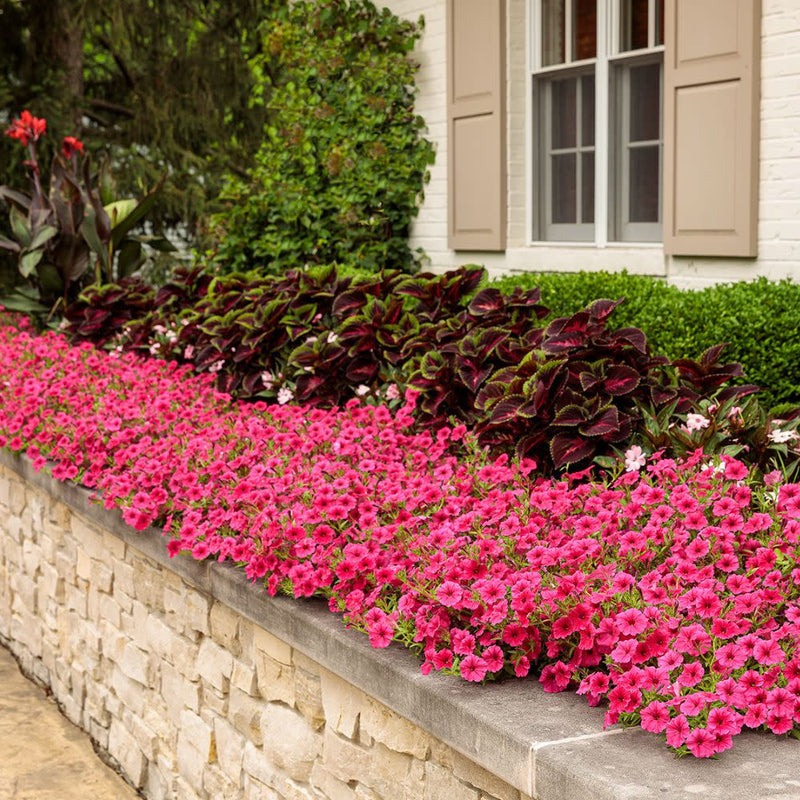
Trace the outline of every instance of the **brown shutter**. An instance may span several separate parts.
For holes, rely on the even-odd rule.
[[[664,252],[675,255],[755,257],[757,253],[760,60],[760,0],[666,0],[665,27],[664,223]]]
[[[504,250],[506,234],[505,49],[505,0],[447,0],[448,62],[448,243],[450,248],[468,250]]]

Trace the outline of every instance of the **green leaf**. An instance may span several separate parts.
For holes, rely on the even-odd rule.
[[[0,235],[0,248],[12,251],[13,252],[20,252],[21,248],[19,244],[5,237]]]
[[[142,256],[142,246],[140,242],[133,240],[126,240],[120,247],[118,251],[117,266],[118,278],[128,277],[140,267],[144,260]]]
[[[37,249],[23,254],[19,262],[19,272],[23,277],[28,278],[35,271],[37,266],[42,259],[44,255],[43,249]]]
[[[80,229],[81,234],[91,249],[97,256],[101,263],[104,275],[108,275],[109,271],[109,249],[102,241],[98,233],[97,226],[97,219],[95,210],[87,208],[87,212]]]
[[[13,294],[5,297],[0,297],[0,305],[3,305],[7,310],[25,313],[44,313],[49,310],[46,306],[39,302],[24,295],[18,291]]]
[[[9,214],[12,230],[19,243],[26,249],[30,247],[32,239],[29,224],[27,218],[23,214],[16,206],[12,206]]]
[[[31,250],[40,248],[57,234],[58,230],[56,227],[47,225],[38,230],[35,235],[30,245]]]

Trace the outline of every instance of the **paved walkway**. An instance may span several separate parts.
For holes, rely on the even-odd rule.
[[[46,696],[43,690],[22,675],[15,660],[5,648],[0,645],[0,800],[133,800],[139,796],[114,772],[97,758],[87,735],[63,717],[54,701]]]

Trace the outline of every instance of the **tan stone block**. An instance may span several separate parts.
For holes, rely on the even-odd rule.
[[[196,664],[199,650],[198,645],[194,642],[182,635],[177,634],[172,642],[173,663],[180,673],[184,675],[188,680],[193,681],[199,680],[199,675]]]
[[[266,704],[256,700],[232,685],[229,695],[228,719],[240,734],[260,748],[263,742],[261,731],[261,714]]]
[[[318,763],[315,763],[311,773],[310,782],[311,786],[320,793],[328,800],[356,800],[356,795],[353,789],[346,783],[340,780],[334,776]]]
[[[53,566],[44,559],[39,567],[41,571],[37,581],[40,597],[50,599],[58,603],[63,603],[65,594],[64,587],[64,580]]]
[[[113,565],[113,587],[114,593],[123,592],[129,598],[133,598],[135,594],[135,581],[134,568],[131,564],[121,561],[116,561]]]
[[[340,780],[346,782],[353,780],[365,780],[372,770],[372,761],[370,753],[367,749],[326,729],[324,733],[322,765],[332,774]]]
[[[241,647],[238,638],[240,616],[224,603],[214,602],[210,607],[209,622],[211,636],[214,641],[235,656],[241,654]]]
[[[72,514],[69,529],[74,540],[79,544],[80,548],[91,558],[102,559],[107,558],[107,552],[104,545],[102,532],[94,525],[78,514]]]
[[[221,692],[227,692],[233,666],[233,657],[229,652],[210,639],[204,638],[200,645],[197,660],[197,670],[202,680]]]
[[[244,781],[244,800],[282,800],[275,790],[252,777],[246,774]]]
[[[125,560],[127,550],[127,546],[125,542],[117,536],[108,531],[102,531],[103,541],[103,547],[106,554],[106,558],[108,562],[119,560]]]
[[[132,561],[134,585],[134,597],[150,609],[156,611],[164,611],[163,602],[163,585],[161,579],[161,570],[150,561],[142,557],[134,557]]]
[[[205,768],[203,772],[203,788],[209,798],[216,800],[240,800],[241,794],[241,789],[238,781],[234,781],[216,766],[210,765]]]
[[[172,660],[172,647],[176,634],[163,620],[161,616],[155,613],[148,613],[142,628],[145,642],[148,648],[162,659],[171,662]]]
[[[108,749],[109,753],[120,765],[124,774],[137,789],[142,787],[146,777],[147,763],[144,755],[133,737],[119,719],[113,719],[109,730]]]
[[[128,709],[133,713],[139,715],[143,714],[144,696],[141,684],[132,680],[123,673],[119,667],[114,666],[111,676],[111,687],[114,693],[124,707]],[[112,706],[109,702],[109,709],[112,710]]]
[[[4,512],[3,517],[7,516],[10,509],[10,489],[11,487],[10,474],[4,467],[0,473],[0,507]]]
[[[297,667],[294,671],[295,691],[295,706],[309,721],[317,731],[325,724],[325,715],[322,703],[321,681],[319,676],[310,674]]]
[[[186,627],[191,630],[196,631],[204,635],[209,635],[209,625],[210,599],[206,596],[188,586],[183,601],[182,615]]]
[[[152,686],[154,670],[147,652],[136,646],[133,642],[128,642],[123,649],[122,655],[118,662],[118,666],[127,677],[147,687]]]
[[[409,754],[421,759],[425,759],[429,750],[431,737],[418,727],[371,698],[367,698],[361,713],[360,724],[360,733],[368,736],[383,744],[389,749]]]
[[[259,651],[266,654],[273,660],[285,665],[292,665],[292,647],[267,631],[259,627],[255,627],[253,631],[254,646]]]
[[[210,712],[212,716],[217,716],[226,718],[228,713],[228,701],[229,695],[228,691],[222,692],[201,681],[201,708]]]
[[[481,800],[478,790],[460,781],[447,769],[428,760],[425,764],[424,787],[424,800],[452,800],[457,797],[461,800]]]
[[[283,702],[290,706],[294,706],[295,696],[294,669],[274,659],[264,652],[257,649],[256,654],[256,667],[258,690],[260,695],[266,700]]]
[[[248,776],[261,784],[265,786],[272,786],[278,779],[278,777],[275,765],[272,761],[270,755],[264,751],[261,747],[257,747],[253,742],[246,742],[244,749],[243,765],[243,769],[246,774],[245,779],[245,786],[248,782]]]
[[[238,660],[234,659],[231,684],[246,693],[254,697],[258,695],[258,686],[256,670],[253,666],[247,665]]]
[[[320,676],[322,669],[321,665],[298,650],[294,649],[292,652],[292,663],[297,667],[312,675]]]
[[[78,577],[88,582],[90,580],[91,572],[91,559],[87,553],[83,549],[79,549],[77,553],[76,572]]]
[[[66,552],[60,551],[56,553],[55,562],[55,567],[58,573],[64,580],[66,585],[75,585],[76,577],[75,560]]]
[[[89,578],[91,585],[101,592],[108,593],[112,592],[113,578],[113,570],[108,565],[97,560],[92,560],[90,570],[90,574]]]
[[[263,740],[263,750],[275,764],[279,768],[294,780],[307,782],[314,762],[322,753],[322,738],[303,716],[283,705],[273,703],[268,705],[262,714],[261,725]]]
[[[99,596],[98,605],[98,609],[99,619],[108,621],[113,627],[119,629],[121,626],[121,609],[119,605],[112,596],[103,594]]]
[[[206,765],[216,763],[216,746],[212,728],[198,716],[191,711],[185,710],[180,714],[180,726],[177,749],[177,759],[179,776],[184,780],[198,793],[203,793],[202,778]]]
[[[144,720],[137,716],[130,713],[124,713],[123,718],[126,727],[131,734],[144,755],[148,762],[154,759],[158,748],[158,737],[156,733]],[[153,701],[148,700],[148,704]]]
[[[198,714],[200,706],[200,684],[187,679],[174,667],[167,663],[162,663],[160,670],[160,692],[172,719],[179,719],[181,713],[186,708]]]
[[[487,770],[461,754],[453,750],[453,761],[452,772],[455,777],[491,796],[495,800],[518,800],[518,790]]]
[[[239,636],[240,652],[238,657],[241,661],[249,666],[254,666],[254,656],[255,646],[254,639],[257,626],[251,621],[241,616],[239,623]]]
[[[9,510],[13,516],[20,516],[25,507],[27,501],[25,489],[23,485],[20,481],[12,479],[9,486],[8,503]]]
[[[365,702],[366,695],[347,682],[327,670],[323,669],[321,673],[321,698],[326,724],[338,733],[348,738],[352,739],[357,736],[361,710]]]
[[[217,718],[214,722],[214,731],[217,750],[217,755],[219,766],[230,779],[239,785],[242,775],[245,740],[241,733],[225,720]]]

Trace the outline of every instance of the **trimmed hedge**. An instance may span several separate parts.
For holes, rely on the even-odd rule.
[[[635,326],[643,330],[653,351],[671,358],[694,357],[718,343],[726,342],[725,359],[742,363],[746,379],[764,388],[765,405],[800,404],[800,285],[787,280],[772,283],[763,277],[751,282],[715,285],[699,291],[678,289],[658,279],[625,273],[527,273],[498,279],[490,284],[506,292],[518,286],[523,288],[540,287],[542,304],[549,308],[555,317],[571,315],[598,298],[626,299],[614,312],[609,327]]]

